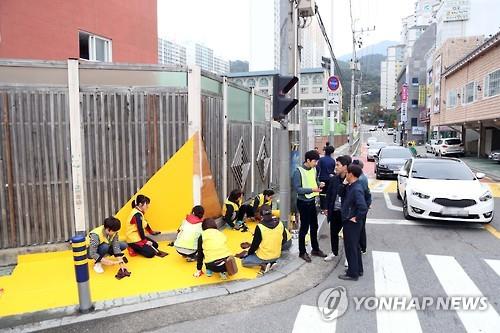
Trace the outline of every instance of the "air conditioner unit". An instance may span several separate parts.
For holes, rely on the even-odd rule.
[[[300,0],[298,6],[298,13],[299,17],[307,17],[314,16],[315,14],[315,0]]]

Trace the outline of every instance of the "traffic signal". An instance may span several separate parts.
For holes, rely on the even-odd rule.
[[[276,73],[273,77],[273,120],[278,121],[283,120],[287,115],[295,106],[299,100],[286,97],[286,94],[298,83],[298,78],[294,76],[282,76]]]

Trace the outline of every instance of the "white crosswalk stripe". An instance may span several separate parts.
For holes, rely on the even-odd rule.
[[[372,251],[373,278],[375,297],[393,296],[409,299],[413,297],[411,290],[400,255],[396,252]],[[484,297],[484,295],[455,258],[451,256],[433,255],[425,255],[430,266],[439,283],[449,298],[458,297]],[[421,320],[429,320],[428,315],[420,318],[416,309],[396,310],[385,310],[378,308],[376,312],[376,325],[378,333],[397,332],[422,332],[422,325]],[[456,315],[461,322],[466,332],[500,333],[500,316],[488,299],[484,298],[487,305],[487,310],[481,310],[469,308],[464,303],[465,309],[455,311]],[[338,324],[342,327],[350,324],[346,317],[342,316],[334,321],[326,321],[321,318],[321,310],[315,306],[302,305],[297,315],[293,329],[293,333],[302,332],[335,332]],[[487,265],[500,277],[500,260],[492,259],[484,259]],[[350,304],[349,312],[353,311],[352,306],[356,300],[349,300]],[[453,327],[449,331],[461,331],[461,328]],[[365,263],[365,273],[368,269],[369,264]],[[466,298],[465,302],[471,305],[475,301],[469,302]],[[432,311],[449,311],[445,310],[433,309]]]
[[[292,333],[335,333],[336,329],[336,320],[332,321],[324,321],[320,314],[320,310],[316,306],[301,305],[295,321]]]
[[[475,296],[479,297],[484,296],[460,265],[454,257],[449,256],[427,255],[427,258],[431,265],[443,288],[448,296]],[[500,331],[500,317],[493,307],[489,304],[488,309],[483,311],[476,311],[456,310],[457,314],[468,332],[490,332],[492,333]]]
[[[377,297],[383,296],[394,295],[410,298],[411,293],[399,254],[392,252],[386,252],[372,251],[375,288],[375,293]],[[416,310],[406,311],[393,311],[377,310],[377,326],[378,332],[422,332]]]
[[[500,275],[500,260],[491,260],[485,259],[485,262],[496,272],[499,277]]]

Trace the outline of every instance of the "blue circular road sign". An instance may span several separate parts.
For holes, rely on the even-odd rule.
[[[331,91],[335,91],[339,88],[340,84],[339,78],[336,76],[330,76],[328,80],[328,87]]]

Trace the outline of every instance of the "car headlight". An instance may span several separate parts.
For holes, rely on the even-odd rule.
[[[412,195],[416,196],[422,199],[428,199],[431,197],[428,195],[424,194],[420,192],[414,191],[412,191]]]
[[[489,191],[485,192],[479,199],[480,201],[485,202],[489,200],[492,200],[493,198],[492,193]]]

